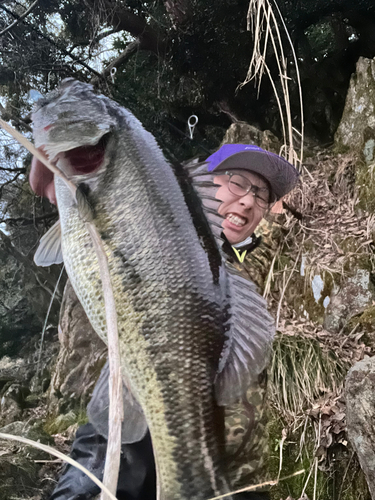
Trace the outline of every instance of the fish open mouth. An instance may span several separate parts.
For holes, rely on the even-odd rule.
[[[83,175],[92,173],[97,171],[103,163],[108,139],[108,134],[105,134],[96,145],[90,145],[82,146],[66,151],[64,154],[65,159],[69,162],[73,174],[79,174]]]

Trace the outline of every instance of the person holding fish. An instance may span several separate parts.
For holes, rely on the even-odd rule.
[[[170,231],[153,246],[153,234],[145,227],[135,246],[137,253],[120,246],[121,259],[133,287],[144,281],[152,283],[166,269],[158,266],[158,258],[167,258],[170,271],[177,270],[182,275],[168,293],[172,299],[168,306],[168,314],[174,313],[177,318],[188,299],[190,314],[182,314],[180,323],[164,349],[164,326],[158,334],[158,350],[154,352],[147,342],[153,333],[154,325],[166,321],[154,304],[163,281],[152,292],[152,300],[145,305],[134,302],[136,313],[154,310],[142,328],[144,339],[137,346],[146,346],[143,357],[138,357],[139,347],[129,354],[129,377],[136,388],[133,396],[125,386],[128,418],[123,423],[123,452],[117,498],[149,500],[156,498],[154,451],[157,457],[158,477],[166,500],[207,500],[217,494],[229,493],[237,483],[239,452],[227,457],[228,467],[222,466],[224,444],[220,442],[216,420],[235,413],[245,411],[254,412],[248,400],[248,390],[256,386],[266,366],[274,329],[264,303],[251,283],[240,276],[230,261],[243,260],[244,252],[251,252],[259,243],[253,232],[273,203],[285,196],[297,184],[298,174],[295,168],[284,159],[255,146],[234,144],[223,146],[204,162],[187,166],[188,175],[196,191],[190,189],[185,178],[176,183],[174,174],[159,175],[168,168],[157,152],[150,156],[154,176],[150,183],[150,191],[144,199],[155,204],[148,217],[160,217],[162,232],[169,223]],[[90,423],[79,430],[72,451],[72,456],[99,477],[103,472],[108,422],[108,369],[104,367],[88,409]],[[102,203],[96,194],[97,185],[104,181],[107,164],[104,159],[112,140],[89,142],[95,146],[77,144],[77,130],[68,139],[75,145],[62,154],[51,138],[36,141],[38,147],[48,145],[52,157],[57,153],[64,157],[61,163],[71,176],[81,180],[92,204],[97,204],[99,213]],[[69,197],[61,184],[54,185],[52,177],[38,160],[33,160],[30,176],[30,185],[36,194],[47,197],[59,206],[63,238],[65,233],[70,237],[80,223],[72,211],[66,217],[64,204]],[[99,492],[96,486],[78,470],[68,466],[50,500],[82,500],[94,498]],[[193,345],[181,346],[188,338],[190,321],[197,326],[203,317],[202,332],[213,333],[206,340],[196,336]],[[89,282],[83,289],[75,279],[75,289],[95,329],[100,330],[97,318],[84,306]],[[143,266],[132,258],[148,245],[156,260],[156,274],[149,278],[153,268],[149,253]],[[208,297],[206,302],[195,301],[194,291],[179,290],[179,286],[189,282],[191,274],[196,276],[193,289]],[[147,355],[155,364],[155,378],[150,362],[143,367],[149,375],[151,393],[140,378],[140,366]],[[78,269],[71,260],[63,241],[63,253],[69,276],[73,281],[82,264],[82,257]],[[104,124],[100,130],[100,138],[109,128],[115,112],[104,116],[102,100],[100,109]],[[36,130],[49,130],[43,111],[34,119]],[[235,497],[250,500],[267,498],[267,493],[244,493]],[[135,174],[124,183],[130,197],[138,181]],[[41,249],[36,259],[40,265],[47,265],[49,251]],[[174,265],[174,255],[169,247],[176,241],[183,243]],[[214,237],[207,232],[207,223],[197,208],[200,199]],[[145,225],[148,215],[137,193],[136,199]],[[174,344],[179,364],[171,369],[168,364],[174,356]],[[138,206],[131,201],[131,218],[136,219]],[[119,229],[138,231],[139,224],[126,224],[126,228]],[[144,151],[151,136],[141,137]],[[245,433],[250,438],[254,431],[250,424]],[[127,245],[132,235],[123,233],[123,239]],[[99,231],[106,229],[98,218]],[[168,384],[158,389],[165,378]],[[233,302],[227,304],[227,293]],[[221,286],[227,291],[220,296]],[[134,126],[139,140],[140,130]],[[129,170],[128,159],[123,160]],[[68,210],[74,208],[69,201]],[[224,339],[219,342],[220,331]],[[253,462],[254,457],[244,457]],[[110,100],[108,108],[114,107]],[[177,194],[179,188],[184,195]]]

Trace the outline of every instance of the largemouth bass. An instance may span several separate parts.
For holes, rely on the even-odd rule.
[[[136,400],[137,404],[128,404],[122,439],[131,443],[142,438],[148,426],[151,434],[156,463],[160,497],[166,500],[203,500],[230,491],[230,483],[225,464],[222,407],[242,397],[251,381],[263,370],[274,329],[263,299],[256,293],[254,285],[238,275],[221,250],[221,217],[216,213],[220,202],[215,199],[216,187],[204,164],[191,167],[188,173],[195,187],[184,177],[179,181],[153,138],[130,112],[104,96],[95,94],[91,86],[72,80],[65,80],[58,89],[39,102],[33,117],[36,147],[43,146],[47,154],[68,177],[80,187],[92,209],[95,223],[103,242],[108,259],[118,318],[121,366],[129,388],[128,398]],[[36,256],[36,263],[47,265],[61,260],[61,252],[70,280],[96,332],[106,341],[106,326],[99,268],[94,248],[84,221],[68,187],[61,178],[54,178],[60,221],[42,240]]]

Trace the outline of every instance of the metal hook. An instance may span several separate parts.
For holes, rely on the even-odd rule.
[[[112,67],[110,71],[110,75],[113,85],[115,82],[115,78],[114,78],[117,71],[117,68],[116,67]]]
[[[193,139],[194,129],[198,122],[198,117],[195,115],[191,115],[188,119],[188,124],[190,137],[191,141]]]

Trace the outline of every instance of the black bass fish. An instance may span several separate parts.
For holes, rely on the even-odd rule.
[[[117,309],[122,371],[129,388],[128,399],[135,399],[136,404],[128,404],[123,430],[123,441],[132,442],[142,439],[148,426],[151,434],[157,470],[159,498],[166,500],[204,500],[230,491],[230,480],[225,466],[222,406],[235,401],[244,394],[249,384],[265,367],[266,355],[274,333],[273,322],[253,284],[239,276],[221,251],[221,217],[216,213],[220,202],[214,198],[217,188],[205,165],[194,166],[188,171],[196,190],[186,181],[177,182],[175,173],[165,159],[154,138],[130,112],[104,96],[95,94],[91,86],[70,79],[64,81],[59,88],[40,101],[33,115],[35,141],[68,177],[80,187],[93,211],[95,224],[105,246]],[[42,240],[34,260],[42,266],[64,261],[69,278],[96,332],[106,342],[106,323],[98,262],[90,237],[71,192],[62,179],[54,178],[60,220]]]

